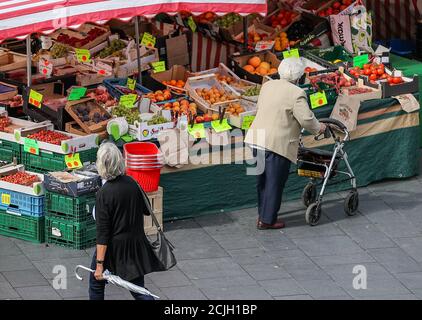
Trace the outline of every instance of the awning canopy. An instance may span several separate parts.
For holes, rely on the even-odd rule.
[[[221,15],[232,12],[244,15],[252,13],[266,14],[267,8],[266,0],[209,0],[205,1],[189,0],[181,1],[165,0],[49,0],[0,0],[0,42],[10,38],[25,38],[32,33],[49,33],[60,28],[75,28],[86,22],[103,23],[111,19],[129,20],[136,16],[152,17],[160,13],[175,14],[182,11],[189,11],[196,15],[209,11]]]

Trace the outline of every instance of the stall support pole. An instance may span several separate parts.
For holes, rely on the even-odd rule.
[[[135,36],[137,55],[138,76],[138,82],[141,86],[142,84],[142,69],[141,65],[140,46],[140,41],[139,22],[139,18],[137,15],[134,20],[135,22]]]
[[[31,40],[31,36],[29,36],[26,38],[26,42],[27,60],[27,81],[28,89],[32,84],[32,57]]]
[[[243,16],[243,32],[244,36],[243,49],[244,52],[247,52],[248,46],[248,16]]]

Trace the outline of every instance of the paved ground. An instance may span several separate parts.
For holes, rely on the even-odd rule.
[[[332,194],[326,197],[323,217],[319,226],[311,228],[305,224],[302,205],[298,201],[285,203],[282,210],[289,227],[282,231],[259,231],[255,229],[256,209],[250,209],[166,224],[167,235],[177,248],[178,265],[173,271],[146,276],[146,286],[163,299],[422,299],[422,176],[411,180],[387,182],[360,189],[361,199],[360,213],[351,219],[345,216],[341,199],[346,194]],[[73,267],[78,264],[89,265],[92,250],[74,251],[52,246],[36,245],[17,240],[0,237],[0,299],[87,299],[87,281],[79,282],[72,274]],[[54,290],[52,286],[53,267],[58,264],[68,266],[68,290]],[[364,265],[367,271],[367,290],[355,290],[352,285],[354,276],[352,272],[354,265]],[[107,299],[132,299],[127,292],[110,285],[107,292]]]

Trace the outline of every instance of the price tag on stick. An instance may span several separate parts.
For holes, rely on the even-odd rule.
[[[38,64],[39,71],[41,74],[48,78],[51,77],[53,70],[53,64],[47,60],[43,58],[42,57],[39,61],[39,66]]]
[[[283,57],[284,59],[291,58],[300,58],[299,50],[297,49],[292,49],[290,50],[284,51],[283,53]]]
[[[32,89],[30,91],[29,98],[29,102],[32,106],[33,105],[38,108],[41,108],[42,101],[43,99],[43,95],[39,93]]]
[[[72,101],[79,100],[85,96],[87,90],[88,89],[83,87],[81,88],[73,88],[70,93],[68,97],[68,101]]]
[[[121,105],[127,108],[133,108],[137,99],[138,96],[135,94],[130,94],[126,95],[122,95],[120,98],[120,105]]]
[[[198,124],[194,124],[193,127],[190,124],[188,127],[188,133],[194,137],[195,138],[204,138],[206,137],[204,124],[202,123]]]
[[[83,167],[83,165],[80,159],[80,154],[78,153],[73,153],[75,154],[71,154],[65,155],[65,161],[67,168],[72,169],[77,169]]]
[[[141,42],[141,45],[149,47],[155,47],[156,42],[156,38],[154,36],[147,32],[146,31],[143,35]]]
[[[159,61],[157,62],[152,62],[151,64],[153,68],[153,72],[156,73],[162,72],[166,71],[165,61]]]
[[[75,49],[76,54],[78,62],[83,63],[90,63],[91,61],[91,54],[89,50],[87,49]]]
[[[353,66],[356,67],[362,68],[365,63],[366,65],[369,61],[369,56],[368,54],[364,54],[364,55],[357,56],[353,58]]]
[[[244,116],[242,124],[242,128],[240,129],[244,130],[248,130],[250,127],[255,118],[254,114],[249,116]]]
[[[318,108],[327,104],[328,103],[325,91],[321,91],[323,92],[318,92],[314,94],[310,95],[311,108],[314,109]]]
[[[129,78],[127,79],[127,83],[126,87],[131,90],[135,90],[136,84],[136,79]]]
[[[223,121],[217,120],[211,122],[211,125],[214,130],[218,133],[230,130],[233,128],[228,124],[228,120],[227,119],[223,119]]]
[[[197,26],[191,15],[188,19],[188,25],[192,31],[193,32],[195,32],[197,28]]]
[[[39,155],[39,149],[38,142],[35,140],[27,138],[25,138],[24,143],[24,150],[25,152],[37,155]]]

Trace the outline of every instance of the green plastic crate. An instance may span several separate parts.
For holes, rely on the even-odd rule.
[[[40,217],[20,216],[7,213],[4,211],[0,211],[0,235],[8,236],[36,243],[43,243],[44,241],[45,221],[44,217]]]
[[[69,220],[73,222],[84,222],[92,218],[92,211],[95,204],[96,199],[94,194],[83,195],[78,197],[72,197],[60,194],[47,191],[45,194],[46,215],[63,219],[64,220]]]
[[[81,223],[77,223],[54,217],[46,216],[45,231],[46,242],[48,243],[70,248],[81,250],[94,246],[96,243],[96,225],[93,219],[87,222]]]
[[[39,151],[39,155],[35,155],[24,151],[23,145],[21,145],[22,165],[23,163],[28,171],[42,173],[67,170],[67,167],[65,161],[65,156],[66,155],[47,151],[40,149]],[[98,149],[94,148],[92,149],[78,152],[82,163],[89,162],[95,162]]]
[[[21,149],[20,144],[6,140],[4,140],[0,139],[0,161],[13,162],[14,158],[16,158],[18,164],[22,163],[21,162]]]

